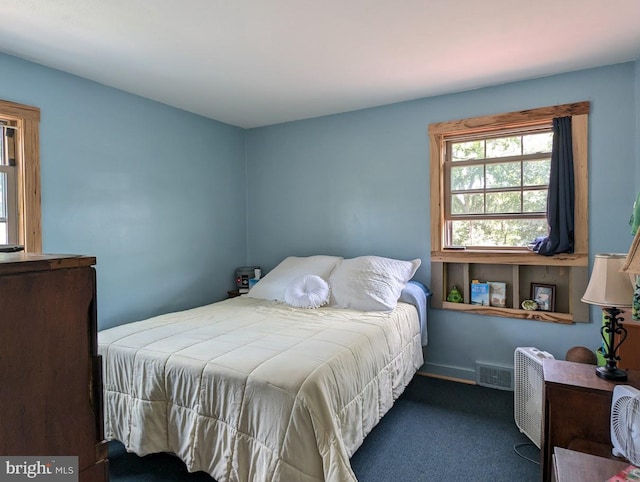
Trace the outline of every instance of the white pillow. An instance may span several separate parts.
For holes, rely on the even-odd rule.
[[[328,303],[330,291],[327,282],[322,278],[316,275],[304,275],[293,280],[287,287],[285,291],[285,302],[293,307],[302,308],[309,308],[313,309],[318,308]]]
[[[331,306],[339,308],[349,308],[362,311],[386,311],[393,310],[396,306],[402,290],[415,273],[421,263],[420,259],[406,261],[374,256],[364,256],[351,259],[345,259],[338,265],[329,278],[329,284],[331,288]]]
[[[334,268],[342,259],[341,257],[321,255],[316,255],[307,257],[289,257],[285,259],[254,285],[246,296],[261,299],[283,301],[285,300],[285,291],[287,287],[294,279],[304,275],[312,274],[327,280]]]

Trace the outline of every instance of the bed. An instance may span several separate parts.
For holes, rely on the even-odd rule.
[[[205,471],[218,481],[356,481],[349,460],[371,430],[394,403],[423,362],[422,347],[426,342],[426,291],[421,284],[410,281],[420,261],[389,261],[410,264],[397,278],[389,281],[388,258],[366,257],[347,260],[323,255],[301,258],[287,258],[252,288],[249,294],[181,312],[167,314],[98,332],[99,352],[103,358],[105,430],[106,439],[122,441],[127,451],[142,455],[167,451],[178,456],[190,471]],[[384,263],[365,273],[360,269],[363,263],[370,268],[371,259]],[[331,288],[327,294],[310,281]],[[290,296],[293,288],[302,286],[294,297]]]

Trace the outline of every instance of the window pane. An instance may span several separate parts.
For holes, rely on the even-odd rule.
[[[521,155],[521,136],[515,136],[511,137],[508,137],[486,140],[486,158],[492,158],[510,156]]]
[[[0,244],[10,244],[8,243],[7,224],[4,222],[0,222]]]
[[[551,152],[552,150],[553,132],[547,132],[549,133],[531,134],[523,136],[523,154],[533,154],[547,152]]]
[[[495,214],[506,213],[521,213],[521,192],[517,192],[494,192],[486,194],[486,204],[487,202],[486,212]]]
[[[547,235],[547,222],[543,219],[509,219],[505,220],[475,220],[451,221],[452,237],[452,243],[456,246],[516,247],[525,247],[538,237]]]
[[[455,194],[451,196],[451,210],[452,214],[484,214],[484,198],[483,194],[475,193],[471,193],[469,194]]]
[[[470,245],[471,234],[471,221],[467,220],[463,220],[461,221],[450,221],[449,225],[451,229],[451,246],[465,246]]]
[[[484,187],[484,166],[465,166],[463,167],[453,167],[451,170],[451,190],[454,191],[460,190],[481,189]]]
[[[7,207],[6,204],[7,182],[7,173],[0,173],[0,218],[6,219],[7,215],[6,211]]]
[[[4,166],[15,165],[16,139],[14,128],[10,128],[0,125],[0,166]]]
[[[486,180],[487,188],[518,187],[521,185],[521,162],[510,162],[508,163],[490,164],[486,166]]]
[[[531,213],[538,212],[545,213],[547,206],[547,200],[548,190],[534,190],[532,191],[523,191],[523,212]]]
[[[529,186],[548,185],[550,176],[550,159],[543,159],[539,160],[524,161],[523,165],[523,186]]]
[[[484,140],[479,140],[477,141],[473,141],[457,143],[451,143],[452,155],[452,161],[459,161],[477,159],[484,159]]]
[[[0,126],[0,165],[8,165],[8,162],[6,158],[6,146],[5,133],[6,131],[4,127]]]

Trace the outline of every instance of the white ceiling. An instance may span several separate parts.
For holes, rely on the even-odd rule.
[[[71,73],[236,126],[254,127],[352,110],[638,59],[640,55],[640,0],[180,0],[0,0],[0,51]]]

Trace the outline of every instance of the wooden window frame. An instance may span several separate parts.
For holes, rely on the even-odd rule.
[[[590,106],[589,101],[534,109],[431,124],[428,129],[430,140],[431,262],[487,262],[489,258],[495,263],[545,265],[588,266],[588,117]],[[499,130],[524,127],[564,116],[572,116],[575,194],[575,234],[573,254],[561,254],[549,257],[539,255],[525,249],[517,250],[510,249],[454,250],[444,249],[443,244],[445,224],[444,215],[445,196],[448,191],[444,185],[445,140],[456,135],[491,133]]]
[[[18,207],[18,244],[23,245],[26,252],[35,253],[42,253],[41,204],[40,163],[39,129],[40,117],[40,109],[31,106],[0,100],[0,118],[12,121],[17,126],[16,157],[16,172]]]

